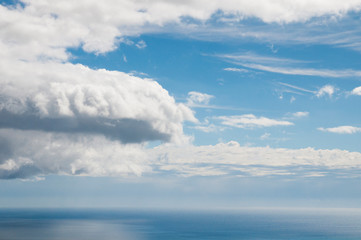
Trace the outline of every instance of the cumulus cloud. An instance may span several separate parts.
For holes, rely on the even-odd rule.
[[[93,70],[82,65],[55,63],[46,63],[8,62],[0,64],[0,104],[1,128],[7,128],[65,132],[78,132],[102,134],[126,143],[131,142],[140,142],[148,140],[158,140],[180,142],[185,140],[182,128],[182,122],[186,120],[196,121],[190,109],[182,104],[177,104],[174,99],[156,82],[150,79],[144,79],[120,72],[101,69]]]
[[[292,122],[281,120],[272,119],[264,117],[256,117],[255,115],[251,114],[244,114],[246,115],[230,116],[223,116],[217,117],[217,119],[221,120],[221,124],[228,126],[239,128],[247,128],[262,127],[283,126],[287,126],[294,125]]]
[[[357,95],[361,96],[361,86],[359,87],[354,88],[351,92],[352,95]]]
[[[318,130],[328,132],[342,134],[352,134],[361,132],[361,128],[352,126],[338,126],[340,127],[326,128],[318,128]]]
[[[334,86],[330,85],[326,85],[319,89],[319,90],[316,94],[317,97],[319,98],[327,95],[331,98],[333,95],[337,90]]]

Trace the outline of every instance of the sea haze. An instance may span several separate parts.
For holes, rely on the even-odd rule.
[[[361,210],[334,210],[314,210],[308,209],[304,210],[266,209],[255,209],[228,211],[205,211],[127,210],[91,210],[49,209],[45,210],[25,209],[0,210],[0,240],[43,240],[47,239],[58,240],[91,240],[95,239],[110,240],[121,239],[119,240],[204,239],[255,239],[274,240],[279,239],[312,240],[316,239],[339,240],[352,240],[361,239]]]

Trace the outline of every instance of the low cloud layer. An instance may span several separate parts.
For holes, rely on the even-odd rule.
[[[166,144],[150,149],[140,144],[131,144],[125,145],[98,135],[85,136],[81,134],[70,135],[62,133],[43,132],[4,129],[0,131],[0,146],[7,150],[1,151],[0,160],[0,178],[4,179],[19,178],[23,179],[52,174],[67,175],[128,177],[146,175],[173,175],[186,177],[197,176],[217,176],[221,175],[239,177],[283,176],[288,178],[303,177],[320,177],[328,175],[335,175],[339,177],[360,177],[361,161],[361,153],[344,151],[336,149],[332,150],[317,150],[312,148],[298,149],[289,149],[262,147],[249,147],[241,146],[236,142],[221,143],[214,145],[203,146],[185,145],[179,146]]]

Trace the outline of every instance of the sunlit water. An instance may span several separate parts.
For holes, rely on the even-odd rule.
[[[144,210],[140,211],[120,210],[17,210],[0,210],[0,240],[114,240],[151,240],[206,239],[218,239],[222,240],[231,239],[256,239],[260,240],[271,239],[277,240],[281,239],[310,240],[361,240],[361,210],[322,210],[318,211],[306,210],[301,211],[281,210],[248,210],[226,211],[154,211]]]

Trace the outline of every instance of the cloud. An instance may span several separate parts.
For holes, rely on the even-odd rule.
[[[316,94],[317,97],[319,98],[327,95],[331,98],[333,95],[337,90],[334,86],[330,85],[326,85],[319,89],[319,90]]]
[[[247,128],[262,127],[283,126],[289,126],[294,125],[292,122],[280,120],[277,120],[264,117],[256,117],[255,115],[251,114],[244,114],[246,115],[230,116],[221,116],[216,118],[220,120],[221,120],[221,124],[228,126],[239,128]]]
[[[352,95],[357,95],[361,96],[361,86],[359,87],[354,88],[351,92]]]
[[[285,83],[281,82],[279,82],[280,85],[296,90],[303,92],[310,93],[316,93],[316,91],[309,90],[301,87]]]
[[[361,168],[361,153],[341,150],[316,150],[312,148],[296,149],[273,148],[267,147],[251,147],[241,146],[235,141],[213,145],[196,146],[192,145],[175,145],[163,144],[154,148],[147,148],[140,144],[129,144],[125,145],[98,135],[85,136],[81,134],[72,135],[61,133],[30,131],[7,129],[0,129],[0,142],[6,144],[8,152],[0,156],[0,179],[20,178],[24,179],[52,174],[86,176],[109,176],[127,178],[145,176],[179,175],[185,177],[198,176],[224,176],[243,177],[284,176],[289,178],[306,177],[315,172],[323,172],[325,176],[333,174],[340,177],[347,177],[356,170]]]
[[[341,177],[346,177],[349,173],[355,169],[361,169],[361,153],[355,152],[350,152],[336,149],[332,150],[316,150],[312,148],[296,149],[292,149],[261,147],[249,147],[241,146],[236,142],[232,141],[227,143],[220,143],[215,145],[174,147],[159,146],[152,151],[153,156],[158,156],[159,160],[153,167],[159,171],[186,176],[210,176],[215,175],[248,176],[258,176],[281,175],[293,177],[302,176],[307,176],[315,171],[319,171],[325,172],[325,175],[330,174],[337,169],[337,175]]]
[[[71,133],[76,132],[100,134],[119,140],[125,143],[132,142],[141,142],[149,140],[156,140],[182,142],[188,138],[183,134],[182,122],[186,120],[196,121],[191,110],[183,104],[179,104],[156,82],[150,79],[144,79],[116,71],[94,70],[79,64],[75,65],[50,62],[46,63],[16,62],[9,61],[0,65],[0,128],[10,128],[28,130],[39,130]]]
[[[68,59],[70,55],[66,52],[67,48],[82,47],[86,52],[103,53],[114,50],[120,42],[125,41],[127,36],[138,36],[144,33],[164,31],[174,31],[175,26],[184,26],[190,30],[194,28],[194,24],[188,24],[182,20],[186,17],[198,20],[201,26],[212,18],[224,19],[225,16],[238,21],[247,18],[257,18],[266,23],[282,23],[305,22],[315,17],[330,16],[343,16],[352,11],[360,11],[361,1],[357,0],[337,1],[338,0],[328,1],[319,0],[313,1],[294,1],[288,2],[279,0],[275,1],[270,0],[251,2],[247,1],[219,0],[210,2],[205,0],[195,1],[167,1],[161,0],[147,1],[139,0],[135,1],[129,0],[118,1],[112,0],[99,1],[91,0],[79,0],[70,4],[65,0],[60,0],[55,2],[48,0],[43,1],[29,0],[23,0],[24,4],[10,7],[0,6],[0,21],[2,25],[0,35],[4,50],[1,55],[14,56],[23,59],[52,58],[64,60]]]
[[[308,117],[309,116],[309,112],[294,112],[296,113],[292,113],[291,115],[296,118]]]
[[[100,135],[95,135],[69,134],[49,132],[29,131],[6,129],[0,129],[0,139],[7,144],[9,153],[0,159],[0,178],[29,178],[33,176],[53,174],[66,175],[111,176],[139,176],[144,173],[151,170],[147,163],[147,157],[141,144],[122,144],[117,141],[112,141]]]
[[[187,101],[187,105],[191,106],[200,105],[208,105],[209,101],[214,97],[213,95],[209,95],[209,94],[192,91],[188,93]]]
[[[361,128],[352,126],[338,126],[340,127],[326,128],[318,128],[318,130],[328,132],[342,134],[352,134],[361,132]]]
[[[244,72],[242,73],[250,72],[246,69],[234,68],[224,68],[223,70],[227,71],[236,72]]]
[[[146,45],[145,41],[142,40],[138,42],[134,45],[138,48],[141,49],[143,49],[147,47],[147,43]]]
[[[250,53],[245,53],[243,54],[221,54],[216,56],[228,62],[248,68],[253,69],[269,72],[290,75],[316,76],[323,77],[343,78],[344,77],[361,77],[361,71],[349,69],[343,70],[318,69],[314,68],[300,67],[297,65],[309,63],[307,62],[298,60],[281,58],[262,56]]]

